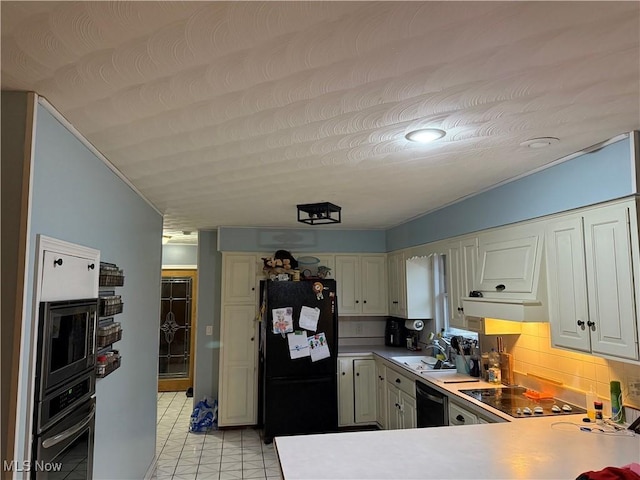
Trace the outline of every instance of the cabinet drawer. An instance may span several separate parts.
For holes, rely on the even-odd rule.
[[[415,387],[415,381],[394,370],[388,367],[386,371],[387,381],[395,386],[400,390],[406,393],[413,398],[417,397],[416,396]]]
[[[474,414],[456,404],[452,402],[449,402],[449,425],[469,425],[478,423],[478,417]]]

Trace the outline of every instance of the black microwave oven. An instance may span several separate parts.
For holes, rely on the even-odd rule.
[[[98,305],[98,299],[82,299],[65,301],[45,302],[40,303],[39,318],[38,349],[36,371],[37,398],[41,400],[52,390],[95,368],[96,329]]]

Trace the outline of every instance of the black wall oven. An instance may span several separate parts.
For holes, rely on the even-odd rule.
[[[95,367],[95,336],[97,317],[97,299],[78,300],[47,302],[42,302],[40,306],[37,375],[37,395],[41,400],[49,391],[83,373]]]
[[[96,328],[98,305],[97,298],[65,301],[45,302],[40,304],[38,331],[38,352],[36,368],[36,379],[31,478],[39,480],[54,480],[66,478],[81,478],[87,480],[92,479],[94,432],[96,403],[95,394],[95,370]]]

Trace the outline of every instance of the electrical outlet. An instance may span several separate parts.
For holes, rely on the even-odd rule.
[[[358,323],[356,323],[355,330],[355,334],[358,335],[363,335],[364,333],[364,328],[362,324]]]
[[[206,330],[205,334],[208,336],[212,336],[213,334],[213,326],[209,325],[210,326],[206,326]]]
[[[635,402],[640,402],[640,378],[630,378],[628,382],[628,390],[627,394],[629,398],[629,400],[633,400]]]

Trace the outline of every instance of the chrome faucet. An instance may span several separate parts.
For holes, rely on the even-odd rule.
[[[445,356],[445,360],[449,360],[449,352],[439,344],[437,340],[434,339],[432,343],[430,344],[425,344],[425,350],[431,347],[434,351],[438,350],[439,351]]]

